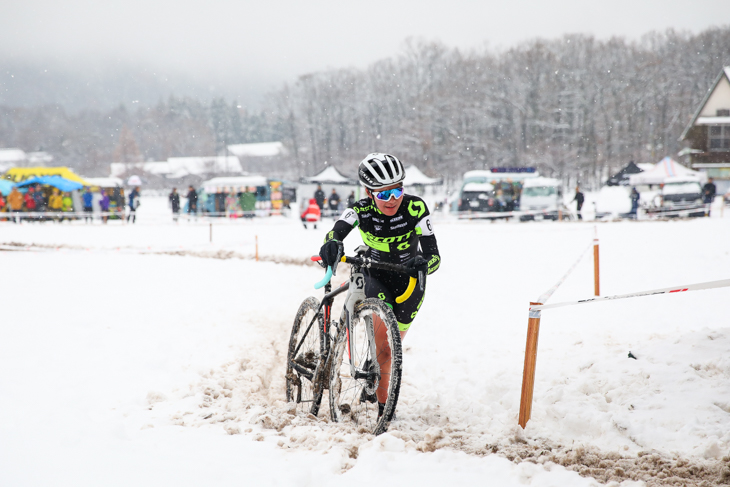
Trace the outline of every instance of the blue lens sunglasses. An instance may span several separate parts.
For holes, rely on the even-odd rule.
[[[372,192],[374,197],[382,201],[388,201],[392,198],[398,199],[402,196],[404,192],[404,188],[402,187],[393,188],[388,190],[377,192]]]

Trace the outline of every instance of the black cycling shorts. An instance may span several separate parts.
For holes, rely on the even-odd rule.
[[[425,295],[425,284],[422,292],[418,283],[411,295],[404,303],[396,304],[395,299],[406,291],[409,281],[409,276],[393,276],[392,274],[375,276],[366,274],[366,281],[365,292],[367,297],[377,298],[385,302],[393,311],[399,326],[399,330],[403,332],[409,329],[421,306]]]

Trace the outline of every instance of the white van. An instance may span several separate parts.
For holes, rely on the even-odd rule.
[[[691,176],[668,177],[664,182],[660,194],[655,198],[654,207],[650,212],[658,215],[672,217],[701,217],[705,216],[705,205],[703,202],[702,185],[698,178]]]
[[[563,217],[568,218],[569,214],[564,207],[562,199],[562,190],[560,180],[552,178],[537,177],[524,181],[520,199],[520,211],[527,213],[520,216],[520,221],[536,220],[545,219],[558,220],[560,211],[563,211]]]

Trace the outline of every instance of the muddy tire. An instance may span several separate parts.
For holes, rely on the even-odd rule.
[[[327,368],[330,370],[329,385],[330,411],[332,420],[336,422],[350,422],[375,435],[379,435],[387,430],[394,414],[400,389],[402,370],[402,353],[400,335],[396,319],[391,309],[378,299],[368,298],[355,307],[352,319],[352,328],[355,339],[355,348],[352,359],[356,369],[364,375],[369,371],[369,377],[352,378],[348,350],[348,335],[345,327],[341,327],[337,335]],[[373,332],[379,337],[384,332],[390,352],[389,357],[387,351],[381,351],[375,361],[372,360],[366,330],[367,326],[373,326]],[[387,394],[383,415],[378,418],[378,391],[381,396]]]
[[[325,349],[322,312],[318,312],[320,303],[315,297],[309,297],[301,304],[294,321],[290,338],[287,356],[286,383],[286,397],[288,402],[296,403],[296,411],[318,415],[323,393],[321,371],[324,365]]]

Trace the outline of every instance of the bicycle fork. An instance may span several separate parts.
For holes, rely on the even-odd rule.
[[[343,308],[343,313],[342,322],[346,328],[347,349],[350,366],[351,377],[355,379],[367,379],[366,393],[374,396],[376,384],[380,377],[379,363],[376,359],[377,355],[372,316],[364,316],[365,322],[366,339],[368,343],[369,357],[365,362],[360,364],[361,371],[355,366],[354,359],[357,350],[356,337],[353,329],[352,320],[354,313],[354,309],[357,304],[366,298],[365,291],[365,280],[364,276],[361,272],[357,271],[351,274],[350,281],[350,292],[347,300]]]

